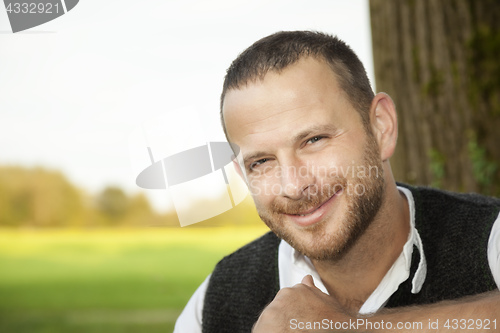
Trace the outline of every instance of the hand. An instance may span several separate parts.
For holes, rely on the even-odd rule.
[[[303,278],[302,282],[291,288],[284,288],[279,291],[272,302],[263,311],[251,332],[256,333],[267,333],[271,332],[275,333],[296,332],[305,330],[309,332],[321,332],[322,328],[326,332],[333,331],[324,326],[332,322],[355,320],[354,316],[349,315],[342,307],[335,297],[325,294],[315,286],[311,275],[308,275]],[[317,321],[316,327],[312,326]]]

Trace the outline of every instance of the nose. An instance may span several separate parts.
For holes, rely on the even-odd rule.
[[[315,186],[315,178],[312,172],[312,168],[307,163],[300,160],[293,160],[281,165],[282,171],[281,179],[282,195],[290,199],[297,200],[308,194]]]

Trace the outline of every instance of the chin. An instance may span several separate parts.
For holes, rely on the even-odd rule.
[[[277,236],[285,241],[298,251],[312,260],[323,261],[337,261],[343,258],[365,231],[374,219],[380,207],[382,195],[378,193],[372,196],[375,200],[357,202],[356,200],[348,200],[346,206],[339,207],[334,215],[307,227],[299,227],[291,221],[287,221],[286,217],[280,214],[265,213],[259,216]],[[371,208],[367,212],[367,207]],[[343,213],[339,213],[342,209]]]
[[[260,217],[276,235],[292,246],[295,250],[313,260],[338,260],[343,256],[349,247],[348,245],[355,240],[350,239],[356,235],[349,235],[350,228],[343,223],[341,221],[323,220],[307,227],[295,227],[291,225],[287,225],[280,217],[280,223],[273,223],[264,216]]]
[[[322,260],[336,261],[343,257],[348,249],[347,244],[351,242],[348,237],[342,233],[336,232],[326,232],[326,231],[319,234],[311,234],[306,237],[296,237],[293,239],[285,240],[293,247],[302,254],[313,260],[324,261]]]

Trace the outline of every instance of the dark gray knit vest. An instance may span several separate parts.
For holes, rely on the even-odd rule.
[[[487,260],[487,247],[491,228],[500,211],[500,200],[473,194],[458,194],[426,188],[403,185],[411,190],[415,201],[415,217],[416,227],[421,237],[427,264],[427,275],[421,291],[417,294],[411,294],[411,283],[419,262],[419,253],[414,248],[410,276],[389,299],[386,307],[396,307],[409,305],[424,304],[490,291],[496,288]],[[204,302],[202,328],[204,333],[225,333],[250,332],[253,325],[264,308],[272,300],[279,289],[278,261],[277,254],[280,240],[273,233],[268,233],[223,259],[216,265],[209,282]]]

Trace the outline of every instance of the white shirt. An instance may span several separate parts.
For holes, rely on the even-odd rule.
[[[421,289],[426,277],[427,267],[421,239],[415,226],[415,213],[414,200],[411,191],[402,187],[398,187],[399,191],[405,194],[409,205],[410,221],[410,233],[401,253],[378,286],[361,307],[359,313],[364,314],[373,313],[384,307],[392,294],[398,289],[399,285],[409,278],[413,248],[415,244],[420,253],[420,261],[412,282],[412,293],[418,293]],[[324,292],[328,293],[310,259],[293,249],[289,244],[282,240],[279,245],[278,256],[280,288],[292,287],[300,282],[305,275],[312,275],[316,286]],[[210,279],[210,274],[192,296],[176,322],[174,333],[201,333],[202,313],[205,293]],[[491,229],[488,245],[488,262],[496,285],[500,290],[500,213]]]

